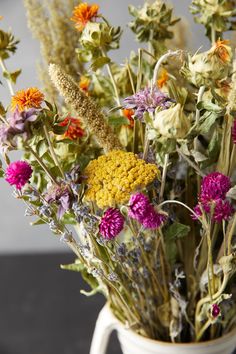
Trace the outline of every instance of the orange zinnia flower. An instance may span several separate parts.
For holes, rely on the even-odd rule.
[[[20,111],[22,111],[25,109],[32,108],[40,108],[41,104],[42,103],[44,99],[44,95],[36,88],[32,87],[25,90],[21,90],[17,92],[16,93],[12,98],[11,106],[13,110],[14,110],[17,106]]]
[[[84,76],[81,76],[80,79],[79,85],[80,89],[86,92],[87,92],[90,84],[90,79]]]
[[[158,88],[162,88],[166,83],[169,77],[168,74],[167,70],[163,69],[159,78],[157,81],[157,84]]]
[[[230,61],[231,55],[231,48],[227,45],[231,42],[228,40],[222,40],[218,39],[214,46],[212,48],[211,52],[219,57],[222,61],[222,62],[226,63]]]
[[[84,28],[88,22],[97,17],[98,9],[99,11],[99,6],[96,4],[90,5],[85,2],[86,3],[82,3],[75,7],[73,11],[73,17],[70,19],[75,22],[75,27],[76,27],[78,31],[83,31]]]
[[[81,137],[83,137],[85,133],[83,129],[81,127],[81,123],[79,119],[74,118],[70,117],[66,117],[64,121],[60,123],[60,126],[67,126],[69,123],[67,130],[64,135],[65,137],[71,140],[76,140]]]
[[[134,115],[134,111],[131,109],[123,109],[123,114],[129,121],[130,122],[129,127],[132,128],[134,127],[134,120],[132,116]]]

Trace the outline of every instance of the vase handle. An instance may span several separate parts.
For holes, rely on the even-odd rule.
[[[97,320],[90,349],[90,354],[106,354],[106,350],[109,342],[109,338],[112,332],[116,327],[117,322],[115,318],[112,314],[108,306],[109,305],[105,305],[100,312]]]

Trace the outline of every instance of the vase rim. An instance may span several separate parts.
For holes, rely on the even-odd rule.
[[[218,338],[210,340],[199,342],[191,342],[175,343],[162,341],[149,338],[141,335],[135,332],[131,329],[125,327],[125,326],[113,313],[108,304],[107,306],[108,308],[114,318],[122,329],[123,330],[129,331],[130,334],[141,340],[141,339],[149,342],[153,344],[157,344],[161,346],[175,346],[182,347],[199,346],[203,346],[210,345],[208,346],[216,345],[219,341],[219,343],[226,340],[226,339],[231,337],[235,334],[236,336],[236,327],[234,328],[229,332]]]

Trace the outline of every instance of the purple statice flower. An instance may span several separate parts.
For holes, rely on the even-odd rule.
[[[101,234],[105,239],[110,240],[114,239],[122,230],[124,226],[124,218],[123,216],[118,209],[113,208],[109,208],[104,214],[101,219],[99,227],[99,230]]]
[[[5,178],[7,182],[11,185],[15,185],[18,190],[21,190],[24,185],[28,182],[33,172],[31,167],[27,162],[23,161],[18,161],[11,163],[7,168],[5,174],[6,178]]]
[[[232,139],[234,144],[236,144],[236,118],[233,123],[232,132]]]
[[[215,304],[213,304],[211,309],[211,313],[213,318],[216,318],[220,315],[221,311],[219,305]]]
[[[135,219],[139,222],[146,228],[151,229],[155,229],[161,226],[162,223],[166,220],[166,216],[162,214],[156,212],[153,206],[150,202],[147,196],[142,193],[137,193],[133,195],[132,195],[129,202],[129,209],[128,213],[129,217]]]
[[[224,199],[231,186],[230,178],[218,172],[213,172],[204,177],[202,183],[201,188],[200,199],[202,202],[206,202],[212,200],[220,199]]]
[[[157,107],[159,107],[163,109],[168,109],[174,101],[164,93],[160,91],[157,87],[153,87],[152,91],[150,87],[146,87],[145,89],[141,90],[135,94],[124,99],[123,106],[124,108],[129,109],[133,109],[135,112],[135,116],[142,121],[143,119],[143,115],[145,112],[154,113]]]
[[[38,111],[34,108],[31,108],[27,110],[21,111],[20,111],[17,107],[9,118],[8,116],[8,121],[10,126],[14,132],[14,136],[15,135],[23,134],[22,135],[25,140],[31,135],[30,123],[35,122],[37,119],[37,115]]]
[[[68,187],[68,186],[62,184],[60,185],[54,185],[52,186],[44,197],[47,203],[51,204],[54,203],[58,205],[58,211],[57,215],[59,219],[61,219],[65,213],[67,211],[72,207],[73,201],[73,197]]]

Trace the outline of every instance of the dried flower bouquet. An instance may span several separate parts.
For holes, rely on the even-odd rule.
[[[21,70],[10,72],[5,63],[16,50],[18,42],[11,33],[0,30],[0,62],[3,76],[10,90],[11,102],[7,108],[0,104],[0,145],[2,156],[0,174],[14,189],[14,195],[26,204],[26,215],[36,217],[33,225],[48,224],[52,232],[70,247],[76,256],[75,263],[62,267],[81,273],[92,289],[88,296],[101,291],[107,299],[115,316],[138,333],[149,338],[175,342],[190,342],[217,338],[235,327],[236,315],[235,275],[236,271],[235,235],[236,217],[235,209],[236,125],[236,62],[229,40],[223,39],[224,31],[235,30],[236,0],[193,0],[191,10],[197,22],[204,25],[211,44],[209,50],[192,54],[185,49],[185,37],[175,38],[174,33],[184,33],[183,26],[172,14],[172,8],[160,0],[145,3],[141,8],[128,7],[133,19],[129,26],[142,46],[137,53],[131,52],[130,57],[121,65],[113,62],[109,55],[111,50],[119,48],[121,29],[111,25],[101,13],[98,6],[71,1],[53,0],[47,8],[46,1],[24,0],[32,33],[40,40],[42,53],[40,72],[44,88],[40,90],[32,87],[15,92],[13,87]],[[22,160],[11,162],[9,157],[12,150],[23,151]]]

